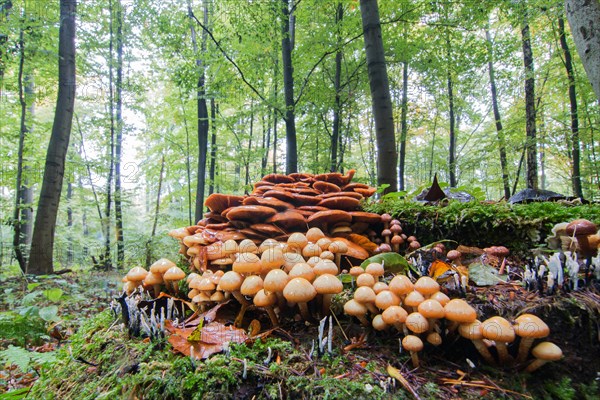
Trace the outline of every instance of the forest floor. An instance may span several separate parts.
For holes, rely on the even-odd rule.
[[[414,369],[406,352],[399,353],[399,335],[366,329],[342,314],[339,300],[334,312],[340,319],[333,327],[332,354],[318,352],[318,323],[306,324],[300,321],[290,321],[273,331],[265,313],[248,313],[244,326],[249,327],[248,336],[256,335],[244,344],[232,345],[228,351],[212,355],[205,361],[193,360],[174,351],[167,338],[146,338],[130,337],[119,316],[110,310],[110,302],[118,296],[120,275],[116,273],[78,271],[56,276],[32,278],[21,276],[0,276],[3,293],[0,299],[0,399],[35,398],[165,398],[231,398],[242,399],[265,398],[370,398],[473,399],[477,398],[554,399],[597,398],[600,366],[599,306],[597,290],[587,290],[549,297],[540,297],[517,287],[476,288],[466,298],[484,315],[496,315],[526,307],[540,316],[553,328],[550,339],[561,346],[565,355],[563,360],[545,366],[530,375],[511,367],[499,368],[482,364],[472,345],[462,338],[450,338],[440,347],[427,349],[420,355],[422,367]],[[234,307],[224,306],[216,314],[215,321],[230,323],[235,313]]]

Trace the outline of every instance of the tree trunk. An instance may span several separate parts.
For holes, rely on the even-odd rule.
[[[250,119],[249,136],[247,154],[245,158],[245,181],[244,185],[246,189],[250,183],[250,163],[252,151],[252,145],[254,125],[254,107],[252,101],[251,106],[251,114]]]
[[[289,0],[281,0],[283,13],[282,20],[282,54],[284,93],[286,109],[285,115],[286,133],[286,173],[289,174],[298,171],[297,160],[297,144],[295,120],[294,83],[292,59],[292,47],[290,35],[290,9]]]
[[[361,0],[360,4],[366,56],[372,102],[372,107],[375,120],[375,126],[377,142],[377,185],[389,185],[385,192],[397,192],[397,175],[396,171],[397,159],[394,130],[393,114],[386,65],[377,0]]]
[[[579,120],[578,115],[575,79],[572,61],[571,53],[566,40],[564,19],[561,16],[558,21],[560,43],[564,56],[564,62],[569,84],[569,95],[571,123],[571,136],[572,186],[574,195],[583,199],[583,194],[581,181],[580,162]]]
[[[521,28],[523,56],[525,72],[525,96],[526,118],[526,134],[527,140],[526,142],[527,188],[538,189],[537,152],[536,125],[535,88],[534,68],[533,57],[528,20],[528,10],[524,9],[523,19]]]
[[[123,8],[120,0],[116,3],[116,20],[117,24],[116,39],[117,62],[116,69],[115,105],[116,129],[115,154],[115,189],[114,193],[115,213],[115,225],[117,248],[117,268],[124,269],[124,240],[123,227],[122,204],[121,169],[123,132],[122,103],[123,59]]]
[[[160,200],[163,181],[164,170],[165,166],[164,154],[161,159],[161,167],[159,175],[157,194],[155,208],[154,219],[150,237],[146,244],[146,268],[149,268],[152,262],[153,257],[152,246],[152,241],[156,234],[156,230],[158,222],[159,213],[160,207]]]
[[[407,122],[408,102],[408,63],[406,60],[403,64],[403,80],[402,89],[401,112],[401,127],[399,161],[398,175],[399,179],[399,188],[401,191],[405,190],[405,170],[406,148],[408,126]]]
[[[67,263],[66,261],[67,266],[72,265],[74,257],[73,231],[73,211],[72,207],[73,187],[71,177],[68,177],[66,203],[67,201]]]
[[[191,180],[191,171],[190,148],[190,141],[189,132],[185,110],[185,104],[183,100],[183,96],[180,88],[179,88],[182,110],[182,114],[184,123],[186,142],[186,168],[187,186],[188,208],[188,216],[189,224],[193,226],[192,211],[192,207]]]
[[[109,170],[106,185],[106,195],[105,218],[100,217],[104,228],[104,254],[101,263],[106,271],[112,267],[111,242],[111,219],[112,197],[112,187],[114,170],[115,148],[115,120],[114,70],[114,59],[113,55],[114,45],[114,32],[113,28],[114,20],[113,3],[112,0],[109,3],[109,16],[110,14],[109,28],[109,94],[110,130]]]
[[[597,98],[600,102],[600,1],[596,0],[565,0],[566,13],[576,47],[589,80],[593,88]]]
[[[273,118],[273,158],[272,156],[273,166],[272,173],[277,174],[277,144],[278,134],[277,130],[278,122],[278,115],[275,106],[272,108]],[[278,59],[276,59],[274,65],[274,78],[273,76],[274,84],[273,103],[277,105],[278,93]]]
[[[340,94],[341,86],[341,72],[342,62],[341,37],[340,28],[337,31],[337,41],[338,49],[335,55],[335,75],[334,80],[335,100],[331,140],[330,149],[331,156],[330,161],[330,171],[333,172],[338,170],[338,152],[340,132],[341,106],[341,98]],[[342,3],[337,3],[335,21],[337,26],[342,23],[343,15],[343,7]]]
[[[263,117],[263,150],[264,152],[261,161],[261,176],[266,175],[268,159],[268,155],[271,147],[270,142],[271,144],[271,126],[272,110],[270,107],[268,110],[268,114],[265,121],[264,114]]]
[[[497,138],[500,156],[500,160],[502,175],[502,179],[504,191],[504,197],[507,201],[511,196],[506,153],[505,138],[498,104],[496,83],[495,80],[495,73],[493,63],[494,60],[493,55],[493,48],[490,33],[487,28],[485,32],[489,58],[488,63],[488,69],[490,81],[492,104],[497,134]]]
[[[206,99],[205,76],[205,67],[202,60],[198,54],[196,35],[192,17],[193,13],[190,0],[188,0],[188,10],[190,17],[190,25],[192,42],[194,47],[194,52],[197,56],[196,63],[198,70],[199,76],[197,84],[197,113],[198,135],[198,156],[197,179],[195,217],[196,222],[202,219],[204,200],[208,140],[209,123]],[[206,52],[207,32],[203,30],[201,38],[201,53],[203,57]],[[208,26],[208,4],[204,1],[203,10],[203,20],[204,26]]]
[[[24,211],[26,197],[32,197],[32,189],[28,187],[27,183],[23,176],[24,168],[24,146],[26,137],[30,131],[27,125],[27,99],[31,101],[33,93],[33,84],[31,76],[24,72],[25,51],[24,36],[23,30],[21,28],[19,38],[19,59],[18,82],[19,101],[21,110],[20,121],[20,129],[17,159],[17,168],[15,190],[15,204],[13,216],[13,227],[14,231],[13,240],[13,248],[16,259],[22,271],[26,272],[27,256],[27,247],[31,240],[31,213],[26,214]],[[33,113],[33,102],[29,110]],[[28,229],[24,229],[26,223]],[[29,219],[25,219],[28,215]]]
[[[217,141],[216,118],[217,106],[213,97],[210,101],[211,115],[211,138],[210,155],[209,178],[209,195],[214,193],[215,181],[215,169],[217,150]]]
[[[456,121],[454,105],[453,83],[450,58],[451,54],[451,44],[449,34],[447,30],[446,35],[447,71],[447,84],[449,108],[449,121],[450,125],[449,130],[449,177],[451,187],[457,187],[456,168]]]
[[[54,236],[63,180],[66,156],[70,137],[75,96],[75,80],[76,76],[75,63],[75,28],[76,0],[60,0],[59,58],[58,90],[54,121],[47,153],[40,197],[38,204],[33,234],[31,253],[28,265],[27,272],[36,275],[49,274],[53,273],[53,260]]]

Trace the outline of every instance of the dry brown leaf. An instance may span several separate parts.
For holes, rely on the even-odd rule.
[[[371,254],[376,250],[378,246],[373,242],[363,235],[353,233],[348,235],[348,240],[360,246],[366,250]]]
[[[179,328],[175,327],[167,321],[166,328],[173,334],[168,338],[169,343],[173,346],[174,350],[187,356],[191,356],[193,348],[193,354],[195,358],[202,359],[208,358],[211,355],[222,351],[225,343],[244,343],[248,338],[244,330],[230,326],[226,326],[217,322],[212,322],[202,327],[200,341],[189,342],[188,338],[197,328],[192,327],[184,328]]]

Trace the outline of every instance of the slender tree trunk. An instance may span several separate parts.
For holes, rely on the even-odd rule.
[[[498,104],[496,83],[495,79],[493,49],[490,33],[487,28],[485,32],[489,58],[488,63],[488,68],[492,101],[492,105],[497,133],[497,139],[500,156],[500,162],[502,174],[502,179],[505,199],[508,200],[511,194],[510,189],[506,152],[505,138]]]
[[[451,68],[451,62],[450,58],[451,54],[451,44],[448,31],[447,30],[446,35],[447,69],[447,83],[449,107],[449,117],[450,121],[449,134],[449,169],[450,187],[457,187],[456,168],[456,121],[454,103],[453,82]]]
[[[115,98],[116,107],[115,111],[116,123],[115,162],[115,189],[114,193],[115,213],[115,225],[117,248],[117,268],[124,269],[124,239],[123,226],[122,203],[121,170],[123,133],[124,125],[122,115],[123,50],[123,8],[120,0],[118,0],[116,6],[116,20],[117,24],[116,39],[116,48],[117,54]]]
[[[250,121],[249,134],[247,154],[245,158],[245,182],[244,186],[247,187],[250,183],[250,163],[252,151],[252,145],[254,125],[254,107],[252,102],[251,104],[251,112]]]
[[[24,78],[24,68],[25,54],[24,33],[21,28],[19,36],[19,57],[18,86],[20,109],[20,130],[17,157],[17,168],[15,190],[15,203],[13,217],[13,227],[14,231],[13,240],[13,250],[17,261],[22,271],[26,272],[26,263],[27,259],[26,254],[27,249],[23,244],[29,242],[32,236],[28,238],[24,235],[23,224],[23,214],[24,200],[27,190],[31,190],[24,183],[23,173],[24,169],[24,151],[25,139],[30,131],[27,125],[27,91],[25,86],[30,86],[23,81],[28,79],[26,75]],[[31,85],[30,89],[32,90],[32,82]]]
[[[270,142],[271,144],[271,126],[272,110],[273,109],[269,108],[267,117],[265,121],[263,116],[263,147],[264,151],[261,162],[261,176],[264,176],[267,172],[268,155],[271,147]]]
[[[179,89],[182,109],[182,113],[184,124],[186,140],[186,166],[187,186],[188,208],[188,216],[189,224],[192,225],[193,224],[192,213],[192,207],[191,176],[191,171],[190,148],[190,141],[189,132],[186,114],[185,109],[185,105],[183,99],[181,88]]]
[[[361,0],[360,4],[366,56],[372,102],[372,107],[375,120],[375,126],[377,141],[377,185],[388,184],[386,192],[397,192],[397,175],[396,171],[397,159],[394,130],[393,113],[385,58],[377,0]]]
[[[405,169],[406,147],[408,128],[407,118],[408,108],[408,63],[406,60],[403,64],[403,78],[402,89],[401,112],[401,125],[399,161],[398,175],[399,179],[399,188],[401,191],[405,190]]]
[[[72,207],[73,187],[71,177],[68,177],[66,203],[67,201],[67,246],[67,264],[68,266],[72,265],[74,257],[73,230],[73,211]]]
[[[272,171],[275,175],[277,172],[277,146],[278,134],[277,130],[278,122],[278,115],[274,105],[272,109],[273,117],[273,158],[272,156],[273,167]],[[274,83],[274,91],[273,96],[274,100],[274,104],[277,104],[278,94],[278,75],[279,77],[278,68],[278,59],[276,59],[274,65],[274,78],[273,76]]]
[[[110,133],[109,168],[106,186],[106,194],[105,219],[102,219],[104,228],[104,253],[102,263],[105,270],[112,268],[111,235],[111,220],[112,198],[112,189],[115,159],[115,116],[114,63],[114,27],[114,9],[112,0],[109,0],[109,13],[110,17],[109,28],[109,101],[110,123]]]
[[[217,152],[217,141],[216,118],[217,106],[213,97],[210,101],[211,117],[211,138],[210,155],[209,178],[209,195],[214,193],[215,181],[215,168]]]
[[[45,165],[44,173],[33,233],[31,252],[27,272],[38,275],[53,273],[53,261],[54,235],[63,180],[66,156],[70,137],[75,96],[75,80],[76,76],[75,63],[75,28],[76,0],[60,0],[59,57],[58,93],[54,120]]]
[[[535,86],[534,66],[527,9],[523,9],[523,19],[521,28],[523,56],[525,71],[525,96],[526,118],[526,135],[527,139],[526,144],[527,188],[538,189],[537,149],[536,128]]]
[[[290,35],[290,7],[289,0],[281,0],[283,13],[282,20],[282,54],[284,93],[286,109],[285,115],[286,133],[286,173],[289,174],[298,171],[297,160],[297,144],[295,120],[294,83],[292,59],[292,47]]]
[[[571,125],[571,136],[572,182],[573,194],[583,200],[583,193],[581,181],[580,160],[579,119],[576,92],[575,79],[572,61],[571,53],[566,40],[564,19],[559,17],[558,22],[560,43],[564,56],[564,62],[569,84],[569,94]]]
[[[600,1],[596,0],[566,0],[565,5],[566,13],[576,47],[589,80],[593,88],[597,98],[600,102]]]
[[[160,201],[165,165],[164,154],[161,158],[161,167],[159,175],[157,194],[155,208],[154,219],[150,237],[146,243],[146,268],[149,268],[152,262],[153,257],[152,246],[152,241],[156,234],[160,207]]]
[[[198,157],[197,180],[196,197],[195,218],[196,222],[202,219],[204,199],[208,140],[209,120],[206,99],[205,74],[205,66],[202,59],[206,52],[207,35],[206,30],[203,30],[201,38],[201,55],[198,55],[198,51],[192,11],[191,1],[188,1],[188,10],[190,17],[190,25],[192,41],[194,47],[194,51],[197,56],[196,63],[198,70],[199,76],[197,84],[197,113],[198,135]],[[203,10],[203,20],[204,26],[208,26],[208,5],[204,1]]]
[[[340,27],[337,30],[337,41],[338,49],[335,55],[335,75],[334,79],[335,101],[334,110],[332,131],[330,149],[331,149],[330,170],[332,172],[338,170],[338,152],[340,133],[341,105],[341,78],[342,56],[343,56],[341,44],[342,40],[341,36]],[[343,19],[343,7],[342,3],[338,3],[336,9],[335,21],[338,28]]]

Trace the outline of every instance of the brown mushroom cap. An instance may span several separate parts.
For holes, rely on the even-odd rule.
[[[285,287],[283,291],[284,296],[288,302],[297,303],[305,303],[313,299],[317,294],[316,290],[310,282],[304,278],[298,277],[290,280]]]
[[[309,242],[316,243],[318,244],[318,240],[325,238],[325,235],[320,228],[314,227],[309,229],[308,230],[305,236]]]
[[[161,258],[152,264],[150,268],[150,271],[154,273],[164,274],[168,269],[176,265],[175,264],[175,263],[165,258]]]
[[[277,211],[270,207],[255,205],[243,205],[232,208],[225,216],[230,220],[259,222],[271,217],[277,213]]]
[[[429,323],[425,317],[421,314],[417,312],[413,312],[407,316],[405,322],[406,326],[409,330],[418,334],[425,332],[429,329]]]
[[[471,323],[477,319],[477,314],[476,310],[465,301],[461,299],[452,299],[444,306],[445,314],[446,319],[460,323]]]
[[[163,276],[164,281],[178,281],[184,279],[186,276],[185,272],[178,267],[176,266],[175,266],[168,269]]]
[[[267,197],[249,196],[244,199],[242,203],[244,205],[257,205],[269,207],[273,208],[279,211],[283,211],[285,210],[295,208],[292,204],[281,200],[274,197]]]
[[[336,192],[340,192],[341,190],[339,186],[333,183],[321,181],[318,181],[313,184],[314,188],[324,193]]]
[[[442,292],[438,292],[440,291],[437,292],[430,296],[430,299],[438,301],[442,306],[445,306],[450,300],[450,299],[447,295]]]
[[[148,270],[147,272],[143,267],[135,267],[130,269],[126,276],[128,281],[138,284],[144,280],[148,274]]]
[[[265,250],[261,255],[260,261],[261,263],[261,273],[267,273],[271,270],[280,268],[284,263],[284,257],[282,252],[280,248],[275,247]]]
[[[337,209],[332,209],[327,211],[320,211],[315,213],[307,219],[307,222],[310,227],[323,227],[331,223],[338,223],[343,222],[352,223],[352,216],[348,212]]]
[[[353,224],[354,223],[359,222],[364,222],[369,224],[372,225],[379,223],[381,221],[381,217],[379,214],[367,212],[357,211],[353,211],[349,213],[351,215]]]
[[[218,285],[218,289],[227,292],[231,292],[239,290],[241,286],[244,279],[240,274],[234,271],[227,271],[221,278]]]
[[[241,294],[247,296],[255,296],[263,287],[263,281],[261,277],[257,275],[251,275],[246,277],[243,282],[240,288]]]
[[[415,282],[414,289],[419,292],[424,296],[429,296],[439,291],[440,286],[435,280],[427,276],[423,276]]]
[[[563,355],[562,350],[558,346],[553,343],[549,342],[541,342],[532,349],[532,355],[538,359],[541,359],[547,361],[556,361],[561,359]]]
[[[232,266],[232,270],[241,274],[256,274],[260,273],[262,268],[260,258],[256,254],[252,253],[239,253],[236,258]]]
[[[313,284],[318,294],[334,294],[341,293],[343,289],[343,285],[339,279],[335,276],[330,274],[322,274],[314,280]]]
[[[395,325],[399,324],[404,323],[408,315],[406,310],[400,306],[396,305],[397,306],[391,306],[387,308],[383,311],[382,316],[385,322],[390,325]]]
[[[597,226],[589,220],[583,219],[577,219],[572,221],[567,225],[566,230],[566,234],[570,236],[576,236],[583,235],[581,236],[594,235],[597,231]]]
[[[316,275],[320,275],[327,274],[337,275],[339,271],[337,265],[333,262],[331,260],[325,259],[321,259],[313,268],[313,270]]]
[[[516,318],[515,323],[513,327],[515,332],[518,336],[523,337],[535,338],[537,339],[546,337],[550,334],[550,330],[547,324],[542,320],[538,317],[532,314],[523,314]]]
[[[470,340],[479,340],[483,338],[483,334],[481,328],[481,321],[477,320],[472,321],[474,322],[460,324],[458,330],[459,334],[463,337]]]
[[[358,287],[366,286],[371,287],[375,284],[375,279],[371,274],[363,273],[359,275],[358,275],[356,283]]]
[[[448,260],[453,261],[459,259],[462,255],[463,254],[459,251],[455,250],[449,250],[446,256]]]
[[[286,285],[289,280],[289,277],[285,271],[279,269],[275,269],[268,272],[264,280],[263,286],[265,290],[272,292],[282,292]]]
[[[444,308],[437,300],[427,299],[418,305],[418,312],[422,314],[425,318],[438,319],[444,318],[445,314]]]
[[[400,296],[408,294],[414,290],[414,285],[407,276],[403,275],[396,275],[390,282],[389,287],[391,291]]]
[[[418,352],[422,350],[423,348],[423,343],[421,339],[417,336],[413,335],[407,335],[404,339],[403,337],[402,344],[403,348],[409,351],[414,352]]]
[[[376,294],[375,300],[375,304],[380,310],[385,310],[391,306],[396,306],[400,305],[401,301],[399,297],[392,292],[388,290],[383,290]]]
[[[255,295],[253,299],[253,303],[258,307],[268,307],[274,305],[277,301],[277,297],[275,293],[266,291],[264,289],[260,289]]]
[[[291,248],[300,249],[304,248],[308,242],[308,240],[304,234],[299,232],[294,232],[296,233],[292,233],[288,239],[287,243]]]
[[[220,213],[226,209],[231,207],[235,207],[241,205],[244,197],[240,196],[220,194],[218,193],[212,193],[205,201],[205,206],[209,208],[213,212]]]
[[[374,276],[376,279],[381,276],[384,275],[385,271],[383,265],[379,263],[371,263],[365,268],[365,272],[370,274]]]
[[[413,307],[417,308],[419,304],[425,300],[423,296],[420,292],[416,291],[410,291],[412,292],[408,293],[404,299],[404,303],[406,306]]]
[[[303,263],[298,263],[292,267],[288,274],[290,279],[296,278],[297,277],[301,277],[311,282],[315,279],[316,275],[314,272],[312,267],[306,263],[302,262]]]
[[[306,227],[306,221],[305,217],[301,214],[295,211],[291,210],[287,210],[278,213],[267,219],[266,218],[266,222],[274,224],[284,229],[289,230]]]
[[[514,341],[515,337],[515,332],[511,324],[507,320],[503,318],[498,316],[493,317],[489,318],[483,322],[481,328],[484,338],[498,342],[506,343]]]

